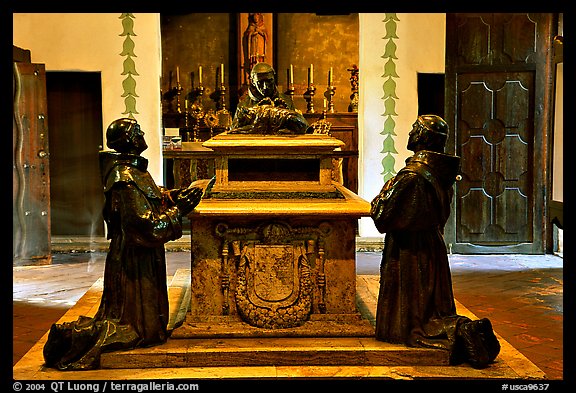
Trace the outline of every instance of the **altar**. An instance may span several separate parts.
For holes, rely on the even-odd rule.
[[[360,315],[356,303],[356,241],[358,218],[369,215],[370,204],[351,191],[332,179],[332,158],[335,150],[344,143],[326,134],[314,134],[281,136],[242,135],[223,133],[205,142],[202,146],[214,150],[216,179],[214,184],[189,218],[191,223],[191,296],[185,320],[172,334],[172,338],[221,337],[315,337],[374,336],[373,326]]]

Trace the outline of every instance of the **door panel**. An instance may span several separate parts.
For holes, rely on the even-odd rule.
[[[456,183],[452,214],[446,226],[445,238],[452,252],[465,253],[544,253],[548,228],[546,217],[547,183],[549,177],[551,114],[551,42],[554,35],[555,15],[517,13],[495,14],[471,14],[447,14],[446,49],[446,118],[451,130],[446,150],[461,157],[461,180]]]
[[[13,261],[15,265],[47,264],[51,263],[50,196],[49,147],[47,122],[45,65],[15,62],[13,73],[14,80],[13,87],[14,101],[13,124]]]
[[[459,118],[458,129],[457,154],[462,157],[461,166],[462,179],[456,186],[457,243],[508,244],[526,243],[533,241],[531,225],[532,221],[533,157],[533,108],[533,73],[459,74],[457,80]]]
[[[96,72],[47,72],[47,93],[51,138],[50,142],[52,234],[60,236],[104,236],[104,226],[102,214],[103,200],[103,192],[99,167],[98,153],[103,144],[102,119],[101,74]]]

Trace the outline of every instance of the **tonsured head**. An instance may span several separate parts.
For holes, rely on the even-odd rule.
[[[449,128],[447,123],[440,116],[434,115],[420,115],[416,120],[411,131],[410,130],[407,148],[412,151],[429,150],[439,152],[443,152],[447,140]]]
[[[136,120],[128,118],[122,118],[114,121],[110,124],[106,132],[107,146],[121,153],[126,153],[139,154],[148,148],[144,138],[144,134]]]
[[[261,62],[256,64],[252,69],[250,75],[250,81],[253,87],[264,97],[274,97],[277,91],[276,82],[276,76],[275,71],[273,67],[266,63]]]

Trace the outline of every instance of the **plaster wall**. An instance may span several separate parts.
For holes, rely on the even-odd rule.
[[[382,161],[387,154],[383,152],[383,144],[386,136],[382,134],[386,118],[391,117],[395,124],[392,136],[397,154],[389,154],[394,160],[395,173],[404,166],[404,160],[412,154],[406,148],[408,134],[418,113],[418,95],[417,76],[419,72],[432,73],[445,73],[445,13],[398,13],[392,22],[395,26],[395,37],[391,39],[396,46],[395,57],[386,57],[384,53],[391,54],[390,47],[386,48],[391,38],[383,38],[391,31],[390,20],[390,14],[378,13],[360,13],[359,18],[359,66],[360,72],[359,89],[359,195],[369,202],[378,194],[384,183],[385,170]],[[396,115],[384,115],[386,96],[383,85],[389,78],[386,66],[391,59],[397,76],[393,78],[395,85],[394,111]],[[366,238],[385,236],[378,232],[370,218],[361,218],[360,223],[360,236]]]
[[[417,72],[444,73],[445,14],[400,13],[395,15],[395,56],[392,60],[397,74],[395,78],[395,115],[391,116],[395,123],[392,137],[396,154],[383,153],[385,110],[384,84],[389,77],[385,76],[385,65],[391,59],[383,57],[389,39],[385,39],[387,13],[359,13],[359,67],[360,71],[359,136],[359,195],[370,202],[384,184],[385,173],[382,161],[387,154],[394,159],[393,172],[401,169],[410,153],[405,148],[408,133],[417,114]],[[102,73],[103,133],[110,122],[120,117],[125,109],[122,83],[126,77],[122,74],[125,57],[121,56],[124,41],[122,24],[119,13],[87,14],[61,13],[39,14],[13,14],[13,45],[31,50],[32,62],[45,64],[47,71],[98,71]],[[160,80],[162,58],[160,28],[160,15],[156,13],[134,13],[134,63],[139,76],[133,76],[136,81],[137,119],[145,132],[149,148],[143,155],[149,159],[149,170],[157,183],[162,184]],[[360,237],[382,237],[369,217],[360,220]]]
[[[127,77],[122,66],[127,57],[122,55],[126,36],[121,35],[124,30],[120,13],[13,13],[13,45],[30,50],[32,63],[44,63],[47,71],[73,71],[100,72],[102,80],[102,98],[103,138],[104,142],[106,129],[113,120],[126,116],[126,109],[123,83]],[[160,25],[160,15],[156,13],[135,13],[133,20],[133,31],[135,35],[130,37],[134,43],[133,58],[138,75],[134,75],[137,113],[133,114],[146,134],[146,140],[149,147],[143,154],[149,161],[149,170],[157,184],[163,184],[161,144],[162,137],[160,96],[161,54]]]

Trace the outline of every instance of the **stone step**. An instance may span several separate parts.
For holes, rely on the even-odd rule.
[[[449,362],[447,351],[422,348],[414,348],[382,342],[366,337],[346,337],[342,338],[235,338],[213,339],[172,339],[160,346],[101,354],[101,367],[105,369],[168,368],[188,367],[263,366],[412,366],[447,366]]]

